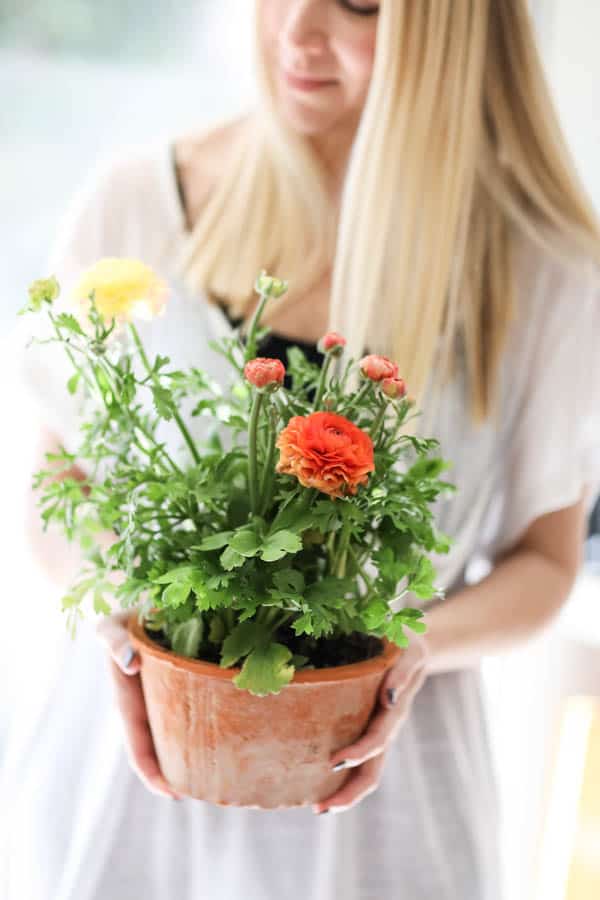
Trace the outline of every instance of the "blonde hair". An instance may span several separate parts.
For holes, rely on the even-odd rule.
[[[495,410],[498,366],[515,309],[514,252],[524,234],[545,251],[567,259],[578,253],[600,263],[600,225],[576,172],[555,111],[538,53],[526,0],[383,0],[380,10],[372,78],[346,169],[338,221],[329,198],[323,166],[305,139],[288,127],[278,113],[274,84],[260,49],[260,2],[256,0],[255,41],[259,98],[256,114],[237,142],[226,169],[198,216],[178,264],[191,289],[226,299],[234,313],[243,314],[256,298],[251,287],[260,268],[289,281],[290,289],[281,302],[293,303],[331,268],[330,325],[348,337],[347,352],[358,358],[365,348],[394,357],[419,408],[430,381],[438,387],[456,372],[458,353],[463,352],[468,378],[472,422],[481,423]],[[435,365],[441,339],[445,365]]]

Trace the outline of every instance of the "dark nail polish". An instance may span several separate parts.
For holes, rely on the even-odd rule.
[[[330,812],[329,811],[329,809],[323,809],[325,810],[321,810],[318,814],[319,815]]]
[[[135,654],[135,650],[129,645],[123,652],[121,659],[123,667],[125,668],[129,667],[132,661]]]
[[[346,766],[346,760],[343,760],[332,766],[332,771],[336,771],[336,772],[340,770]]]
[[[396,703],[397,697],[397,689],[393,688],[391,688],[387,690],[387,694],[389,701],[392,705]]]

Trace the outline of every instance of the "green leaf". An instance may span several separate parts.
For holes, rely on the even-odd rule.
[[[76,372],[68,379],[67,386],[68,391],[71,395],[75,394],[80,378],[80,373]]]
[[[423,617],[424,613],[422,609],[406,607],[399,611],[402,616],[408,619],[418,619]]]
[[[305,585],[305,581],[302,572],[290,568],[286,568],[274,573],[273,577],[273,581],[278,591],[285,595],[289,595],[295,597],[303,593]]]
[[[188,565],[181,565],[172,569],[158,577],[152,579],[155,584],[162,584],[181,583],[188,584],[191,588],[195,576],[199,571],[196,567]]]
[[[426,623],[409,619],[406,623],[407,627],[414,631],[418,633],[425,633],[427,629]]]
[[[259,537],[253,529],[245,529],[237,532],[230,542],[230,548],[245,557],[255,557],[261,548],[261,543]]]
[[[99,614],[102,613],[109,616],[112,612],[111,605],[103,598],[102,590],[99,588],[94,591],[93,598],[93,607],[95,612]]]
[[[408,581],[408,589],[413,593],[420,598],[425,599],[432,597],[435,592],[435,587],[434,582],[436,575],[434,568],[430,560],[423,555],[419,560],[417,571],[413,577]]]
[[[454,541],[451,537],[441,532],[437,534],[437,539],[434,548],[435,552],[439,554],[445,554],[449,553]]]
[[[377,599],[378,600],[371,601],[368,605],[362,612],[362,616],[368,629],[376,628],[383,622],[390,611],[389,605],[385,601]]]
[[[173,418],[174,402],[170,391],[156,384],[151,387],[155,409],[158,415],[165,420],[169,420]]]
[[[195,546],[194,548],[203,551],[215,550],[228,545],[234,533],[233,531],[223,531],[204,538],[200,544]]]
[[[404,621],[401,614],[395,614],[390,621],[386,624],[385,633],[388,639],[400,647],[405,648],[409,646],[409,641],[403,630]]]
[[[317,529],[324,533],[330,530],[333,526],[333,521],[339,513],[333,500],[318,501],[307,510],[305,506],[305,500],[303,496],[296,501],[289,503],[278,512],[270,528],[270,532],[274,533],[280,530],[288,530],[300,534],[308,529]]]
[[[290,553],[295,553],[302,549],[302,542],[299,536],[287,530],[280,530],[266,539],[262,546],[261,558],[268,563],[277,560]]]
[[[253,650],[244,662],[240,673],[232,679],[238,688],[247,690],[254,695],[259,697],[271,694],[278,694],[282,688],[291,681],[294,675],[294,665],[289,665],[292,655],[291,651],[282,644],[274,642],[266,646],[260,646]]]
[[[185,603],[191,591],[191,584],[185,583],[173,582],[166,587],[162,594],[162,603],[166,606],[176,608]]]
[[[227,547],[223,552],[219,558],[220,563],[227,572],[244,564],[245,561],[245,557],[230,547]]]
[[[237,624],[225,640],[222,648],[220,666],[224,668],[232,666],[243,656],[248,654],[263,641],[268,640],[268,630],[256,621],[247,621]]]
[[[56,318],[56,324],[61,328],[71,331],[71,332],[80,336],[84,336],[84,332],[76,318],[72,314],[62,312]]]
[[[175,627],[171,641],[173,651],[177,654],[196,659],[204,632],[204,625],[202,617],[198,616],[181,623]]]
[[[427,478],[428,479],[434,479],[444,470],[450,468],[451,463],[441,458],[422,458],[415,462],[406,474],[406,477],[414,480]]]
[[[345,604],[344,598],[346,594],[354,588],[354,579],[350,577],[338,578],[335,576],[327,576],[312,584],[306,592],[306,600],[311,606],[317,603],[324,603],[337,608]]]
[[[307,596],[307,602],[303,606],[303,614],[292,621],[292,628],[298,636],[303,633],[312,635],[316,638],[331,634],[340,617],[339,610],[347,604],[343,597],[333,594],[321,601],[311,598],[312,587]]]

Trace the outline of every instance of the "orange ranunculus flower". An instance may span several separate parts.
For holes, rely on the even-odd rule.
[[[333,497],[341,497],[347,494],[356,494],[358,485],[368,482],[368,474],[374,470],[374,450],[370,436],[344,417],[330,412],[320,411],[306,416],[296,416],[291,418],[288,424],[278,436],[276,444],[280,451],[280,458],[275,470],[281,473],[293,475],[306,487],[313,487]]]

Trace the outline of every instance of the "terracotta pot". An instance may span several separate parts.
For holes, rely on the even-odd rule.
[[[383,652],[374,658],[347,665],[296,672],[291,682],[278,693],[259,697],[237,687],[232,680],[241,668],[222,668],[217,664],[180,656],[159,646],[148,637],[135,611],[128,622],[131,643],[141,658],[141,679],[151,730],[162,772],[172,787],[182,794],[216,804],[268,809],[305,806],[321,801],[337,790],[350,774],[350,770],[330,771],[330,754],[354,742],[363,733],[377,701],[377,693],[386,672],[397,660],[403,649],[383,638]]]

